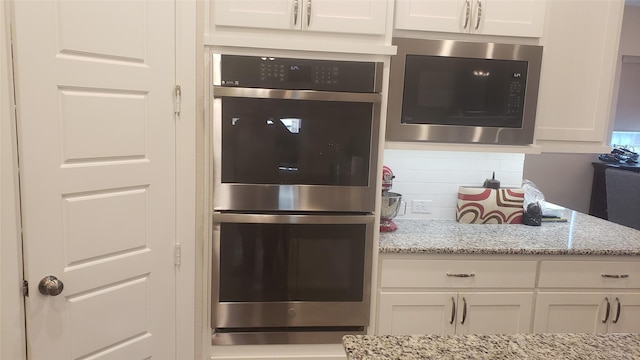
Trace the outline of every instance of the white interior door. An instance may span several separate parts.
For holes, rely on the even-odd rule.
[[[175,359],[175,289],[173,251],[175,240],[175,123],[173,118],[174,52],[174,1],[91,1],[15,1],[15,59],[25,271],[30,293],[26,299],[28,352],[30,359]],[[56,276],[65,286],[58,296],[42,295],[38,290],[39,280],[48,275]]]

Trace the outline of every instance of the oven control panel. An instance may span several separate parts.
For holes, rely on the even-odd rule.
[[[339,91],[346,92],[378,92],[382,66],[378,63],[372,62],[362,62],[319,60],[229,55],[220,55],[220,81],[219,85],[229,87],[263,88],[278,89],[305,90]]]

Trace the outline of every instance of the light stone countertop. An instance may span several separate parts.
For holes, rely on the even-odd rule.
[[[383,335],[379,336],[365,335],[345,335],[342,340],[348,360],[417,360],[440,359],[444,360],[463,359],[482,359],[493,360],[510,359],[546,360],[550,359],[583,360],[640,359],[640,335],[636,334],[513,334],[501,335],[417,335],[397,336]]]
[[[440,254],[491,254],[572,255],[640,255],[640,231],[568,209],[562,209],[561,216],[568,219],[568,222],[545,222],[540,226],[531,226],[519,224],[462,224],[452,220],[434,220],[397,218],[393,220],[398,226],[398,230],[390,233],[380,233],[379,253],[417,253]]]

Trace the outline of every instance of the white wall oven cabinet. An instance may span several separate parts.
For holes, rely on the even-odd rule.
[[[378,63],[214,54],[212,75],[212,211],[211,316],[212,344],[338,343],[344,334],[364,333],[369,321],[371,264],[374,231],[379,139],[382,65]]]
[[[378,297],[378,313],[376,334],[383,335],[474,333],[530,333],[533,305],[533,291],[536,273],[536,262],[530,261],[428,260],[418,255],[385,255],[381,256],[380,269],[380,285]]]
[[[449,0],[433,1],[411,0],[396,0],[395,29],[473,34],[527,37],[541,37],[543,33],[546,1],[542,0],[511,1],[497,0]]]
[[[287,0],[261,1],[213,0],[213,23],[218,26],[310,31],[315,32],[327,32],[357,34],[369,34],[380,35],[385,33],[386,27],[387,2],[378,0],[355,0],[346,1],[324,0]]]
[[[570,332],[600,333],[613,332],[640,332],[640,265],[636,262],[618,263],[614,262],[570,261],[542,261],[540,269],[539,286],[542,290],[537,294],[534,324],[534,332],[540,333],[547,332],[561,333]]]

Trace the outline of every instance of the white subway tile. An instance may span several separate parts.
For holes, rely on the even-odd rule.
[[[434,219],[455,220],[455,208],[459,186],[481,186],[486,178],[490,178],[493,171],[496,171],[496,178],[501,181],[501,186],[519,187],[522,179],[524,154],[500,153],[466,152],[399,150],[385,150],[385,165],[390,166],[396,177],[394,181],[392,191],[400,193],[407,204],[407,211],[404,217]],[[411,214],[411,203],[413,199],[433,201],[432,214]]]

